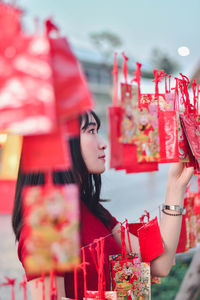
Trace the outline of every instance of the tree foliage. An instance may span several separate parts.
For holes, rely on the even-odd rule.
[[[122,46],[122,41],[120,37],[116,34],[108,31],[103,31],[101,32],[93,32],[89,34],[90,39],[92,43],[96,48],[103,56],[105,60],[107,60],[111,57],[112,57],[114,51]]]
[[[186,262],[177,261],[175,266],[173,266],[170,273],[166,278],[162,278],[161,283],[160,285],[152,285],[152,299],[155,300],[174,300],[179,289],[182,281],[187,270],[189,266],[189,262],[190,261]]]
[[[178,63],[174,60],[166,53],[165,53],[159,49],[158,48],[154,48],[152,51],[151,56],[151,61],[153,65],[153,67],[158,69],[159,70],[164,70],[164,72],[168,74],[172,74],[177,71],[179,67]]]

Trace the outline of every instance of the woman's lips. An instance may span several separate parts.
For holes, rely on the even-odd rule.
[[[105,162],[106,156],[104,155],[100,156],[97,158],[104,160]]]

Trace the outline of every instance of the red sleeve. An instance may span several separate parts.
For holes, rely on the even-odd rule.
[[[115,225],[119,223],[116,218],[112,216],[112,215],[108,210],[103,207],[105,206],[102,206],[104,210],[104,214],[106,215],[107,222],[107,226],[110,231],[112,231],[112,230],[115,226]]]
[[[110,227],[110,231],[111,230],[119,223],[116,218],[111,215],[112,218],[111,219],[109,229]]]

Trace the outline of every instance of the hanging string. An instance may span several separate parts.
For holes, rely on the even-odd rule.
[[[22,281],[20,283],[20,288],[23,288],[24,300],[27,300],[27,282],[25,276],[24,276]]]
[[[117,54],[115,51],[114,55],[113,70],[112,72],[113,76],[113,106],[117,106],[118,104],[118,69],[117,58]]]
[[[122,68],[125,82],[125,84],[127,84],[127,80],[128,70],[127,64],[128,58],[125,54],[126,53],[122,52],[122,55],[124,59],[123,60],[123,64]]]

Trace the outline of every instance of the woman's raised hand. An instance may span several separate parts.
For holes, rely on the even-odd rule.
[[[172,163],[169,170],[168,179],[168,184],[173,185],[173,187],[176,187],[176,189],[185,189],[190,180],[191,179],[194,172],[194,167],[186,167],[185,163],[179,162],[175,163]]]

